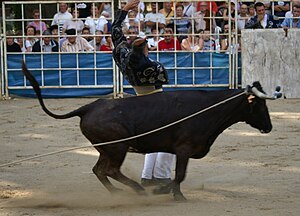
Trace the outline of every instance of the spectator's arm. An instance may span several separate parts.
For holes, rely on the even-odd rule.
[[[258,20],[254,21],[255,20],[251,18],[245,25],[245,29],[252,29],[261,28],[260,20],[259,22]]]

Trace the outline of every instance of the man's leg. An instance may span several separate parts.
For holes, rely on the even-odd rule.
[[[154,185],[153,178],[153,174],[156,161],[158,153],[150,153],[145,155],[144,165],[142,173],[142,178],[141,182],[142,186],[150,186]]]
[[[159,181],[161,180],[162,182],[166,181],[166,183],[170,182],[173,166],[175,159],[175,155],[169,153],[165,153],[159,152],[157,156],[156,162],[155,164],[153,176]]]

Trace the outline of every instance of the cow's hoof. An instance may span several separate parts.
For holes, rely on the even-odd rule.
[[[148,194],[147,195],[146,191],[137,191],[137,194],[143,196],[147,196]]]
[[[113,194],[119,194],[123,192],[123,190],[119,188],[114,188],[109,191]]]
[[[187,199],[183,196],[182,192],[181,194],[174,194],[174,199],[175,201],[182,202],[187,201]]]
[[[156,187],[158,188],[153,189],[153,194],[169,194],[171,191],[171,186],[170,184],[168,185],[162,186]]]

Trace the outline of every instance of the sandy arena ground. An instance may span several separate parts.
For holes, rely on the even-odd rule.
[[[243,123],[237,124],[225,131],[216,141],[207,157],[200,160],[190,160],[186,179],[182,185],[182,191],[189,200],[185,202],[174,202],[171,195],[164,195],[156,196],[151,194],[151,188],[147,188],[148,196],[142,197],[137,195],[128,188],[115,182],[117,186],[124,189],[124,194],[113,196],[109,194],[92,173],[91,169],[97,160],[98,154],[93,148],[78,150],[25,162],[0,169],[0,216],[51,216],[55,215],[64,216],[92,216],[96,215],[107,216],[130,216],[134,215],[145,216],[167,215],[217,216],[298,216],[300,211],[300,100],[292,99],[286,100],[268,101],[274,130],[269,134],[261,134],[256,130]],[[6,163],[45,153],[76,146],[90,145],[80,132],[78,117],[67,120],[55,120],[45,114],[41,109],[36,99],[22,99],[19,98],[0,102],[0,164]],[[65,113],[96,99],[46,99],[47,106],[56,113]],[[139,181],[143,162],[143,155],[129,153],[122,168],[124,173],[133,179]]]

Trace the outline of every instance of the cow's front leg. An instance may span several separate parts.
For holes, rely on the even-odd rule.
[[[186,172],[186,170],[189,158],[188,156],[184,154],[184,151],[183,151],[179,153],[181,154],[176,154],[177,158],[176,163],[176,171],[175,178],[172,184],[173,187],[172,190],[174,198],[177,201],[185,201],[186,199],[180,189],[180,183],[184,180]]]

